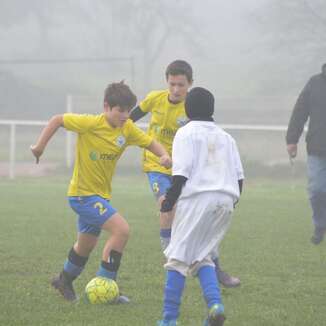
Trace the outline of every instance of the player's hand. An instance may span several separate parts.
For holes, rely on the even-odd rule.
[[[172,164],[172,161],[169,155],[162,155],[160,158],[160,165],[164,166],[166,168],[171,168]]]
[[[30,149],[36,159],[36,164],[40,163],[39,162],[39,159],[42,154],[43,154],[43,150],[39,149],[36,145],[32,145],[31,144]]]
[[[290,158],[292,159],[296,157],[297,153],[297,144],[288,144],[287,147],[287,151],[289,155]]]

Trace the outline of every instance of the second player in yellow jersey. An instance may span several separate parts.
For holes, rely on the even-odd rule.
[[[188,120],[185,114],[184,101],[173,103],[169,98],[169,90],[164,90],[160,91],[151,91],[144,100],[140,102],[139,107],[144,113],[150,112],[151,116],[148,131],[148,135],[159,141],[163,145],[170,155],[172,151],[172,145],[174,137],[178,129],[187,123]],[[167,170],[160,165],[157,157],[147,150],[144,150],[143,161],[143,168],[144,172],[159,172],[167,174],[171,174],[171,169]]]
[[[134,122],[149,113],[151,114],[148,131],[148,135],[159,141],[171,156],[173,139],[178,129],[187,123],[185,111],[185,99],[189,89],[192,85],[193,81],[193,74],[191,65],[185,61],[181,60],[176,60],[169,64],[165,73],[168,89],[160,91],[152,91],[146,97],[132,112],[130,117]],[[143,169],[146,173],[152,190],[156,198],[160,208],[166,192],[171,186],[173,181],[171,175],[171,169],[167,170],[161,167],[157,158],[152,154],[144,149],[143,162]],[[169,243],[171,234],[171,228],[174,212],[160,213],[160,238],[163,251]],[[215,261],[216,267],[217,275],[221,283],[228,287],[238,286],[241,281],[237,278],[229,275],[220,269],[217,257]]]

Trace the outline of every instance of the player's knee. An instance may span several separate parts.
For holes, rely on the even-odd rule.
[[[116,235],[121,239],[128,240],[130,232],[130,228],[128,224],[129,223],[122,223],[117,230]]]
[[[160,209],[162,204],[162,203],[165,198],[165,195],[160,195],[162,196],[159,196],[157,200],[159,207]]]
[[[128,224],[126,224],[123,229],[122,231],[122,235],[127,239],[129,238],[130,230],[130,228]]]

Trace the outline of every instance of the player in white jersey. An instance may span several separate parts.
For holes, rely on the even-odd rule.
[[[244,178],[242,165],[237,147],[233,138],[214,123],[212,116],[214,111],[214,96],[205,88],[195,87],[187,94],[185,105],[186,113],[190,121],[187,125],[179,129],[174,139],[172,153],[173,169],[172,167],[173,181],[172,186],[168,191],[162,205],[161,212],[168,212],[172,210],[176,202],[176,212],[172,227],[171,242],[164,252],[167,258],[165,266],[167,270],[166,283],[164,294],[163,318],[157,325],[164,326],[171,326],[176,325],[186,276],[190,274],[198,276],[209,311],[205,324],[210,326],[223,325],[225,317],[220,291],[213,263],[219,244],[229,227],[234,206],[239,199],[242,188],[242,182]]]

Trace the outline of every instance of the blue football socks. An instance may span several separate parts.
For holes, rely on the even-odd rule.
[[[64,264],[64,269],[63,267],[64,272],[71,276],[74,279],[78,277],[82,272],[84,268],[84,266],[78,266],[72,263],[71,261],[67,260],[66,260]]]
[[[210,308],[214,305],[223,303],[222,302],[221,295],[215,269],[213,266],[204,266],[200,268],[198,272],[198,276],[202,290],[204,296],[207,303],[208,308]]]
[[[75,252],[74,248],[71,248],[70,252],[69,252],[67,260],[65,261],[63,271],[72,279],[74,279],[78,277],[82,272],[87,262],[88,258],[89,257],[84,257],[79,255]]]
[[[185,276],[178,272],[173,270],[168,270],[166,276],[166,282],[164,294],[163,318],[164,321],[168,321],[177,320],[179,314],[179,310],[181,299],[185,284]]]
[[[117,276],[117,271],[110,271],[102,266],[101,264],[96,274],[98,276],[104,277],[107,278],[114,280],[116,280]]]

